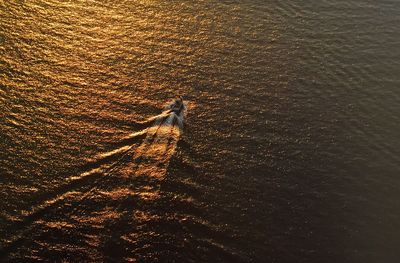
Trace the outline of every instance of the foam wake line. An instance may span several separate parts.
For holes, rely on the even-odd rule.
[[[119,160],[126,155],[130,155],[133,160],[134,168],[131,169],[130,175],[146,175],[154,177],[162,177],[171,157],[174,153],[181,134],[182,133],[187,109],[187,104],[176,100],[166,106],[161,114],[150,118],[142,123],[148,126],[142,130],[135,132],[122,139],[122,143],[121,147],[104,153],[99,154],[96,158],[98,166],[91,169],[77,176],[68,178],[71,180],[79,180],[93,174],[101,174],[106,175],[113,171],[110,167],[118,166]],[[143,140],[136,149],[138,140]],[[181,107],[177,107],[177,103],[181,103]],[[113,158],[115,162],[110,162]]]

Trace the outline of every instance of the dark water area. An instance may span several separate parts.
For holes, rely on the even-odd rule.
[[[16,1],[0,1],[0,200],[0,262],[288,262],[399,262],[400,236],[400,2],[391,0],[309,1],[157,1],[90,1]],[[159,116],[165,104],[181,94],[187,103],[187,113],[183,130],[178,121]]]

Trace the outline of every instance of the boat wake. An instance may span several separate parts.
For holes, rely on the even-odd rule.
[[[41,251],[40,248],[31,248],[33,240],[27,239],[26,236],[34,236],[39,233],[47,233],[61,225],[73,226],[80,229],[84,228],[91,229],[98,227],[104,228],[104,222],[114,216],[117,217],[142,210],[139,205],[147,200],[154,200],[158,198],[160,183],[165,178],[170,160],[174,153],[183,130],[185,116],[187,111],[187,105],[180,98],[165,106],[161,114],[150,118],[140,125],[144,128],[121,139],[113,150],[100,154],[82,168],[83,172],[78,175],[70,176],[63,185],[57,187],[50,192],[33,198],[35,202],[30,209],[9,217],[9,224],[5,232],[10,234],[1,239],[2,247],[0,251],[1,259],[24,257],[28,254],[36,258],[34,251]],[[126,200],[136,199],[136,206],[126,204]],[[42,244],[54,244],[54,240],[43,239]],[[85,239],[81,231],[74,231],[75,235]],[[83,258],[96,258],[91,255]],[[108,211],[113,207],[113,212]],[[36,239],[35,244],[40,244]]]

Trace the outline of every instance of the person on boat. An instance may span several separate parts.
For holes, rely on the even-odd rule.
[[[179,96],[179,98],[175,100],[173,104],[171,105],[170,110],[170,111],[175,113],[175,114],[179,115],[182,110],[183,110],[184,106],[183,100],[182,96]]]

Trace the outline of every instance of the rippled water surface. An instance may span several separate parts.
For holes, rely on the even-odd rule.
[[[231,1],[150,1],[14,0],[0,2],[0,209],[0,260],[13,262],[30,261],[105,262],[398,262],[400,239],[400,80],[400,3],[394,0],[274,1],[245,0]],[[184,128],[180,123],[185,116],[162,110],[166,103],[180,95],[184,96],[187,106]]]

